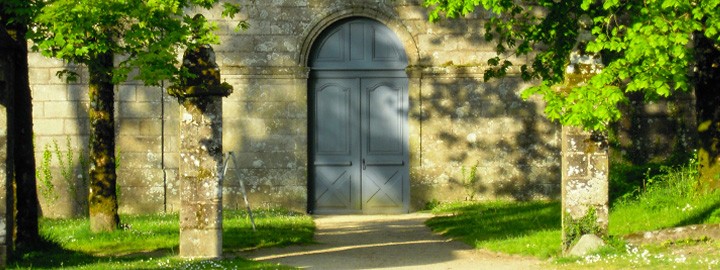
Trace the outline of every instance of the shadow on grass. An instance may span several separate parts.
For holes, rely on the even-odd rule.
[[[704,224],[708,220],[714,215],[720,215],[720,200],[717,201],[717,202],[709,206],[705,207],[699,211],[695,214],[680,221],[676,223],[673,227],[679,227],[697,224]],[[720,192],[717,194],[720,195]]]
[[[46,269],[67,268],[100,269],[213,269],[221,268],[240,269],[285,268],[281,266],[255,262],[234,256],[230,256],[217,261],[187,261],[177,256],[179,235],[178,214],[161,215],[125,216],[121,219],[126,223],[124,228],[110,233],[93,234],[89,232],[89,223],[87,219],[67,220],[42,220],[41,231],[47,240],[30,249],[17,251],[8,261],[8,269]],[[308,243],[312,241],[314,226],[312,218],[306,215],[280,210],[260,210],[255,218],[259,230],[254,233],[246,213],[237,211],[227,211],[223,219],[223,248],[227,251]]]
[[[535,201],[531,202],[500,202],[478,203],[444,207],[435,211],[439,216],[429,219],[426,223],[432,230],[449,237],[458,239],[476,247],[485,241],[501,240],[529,235],[536,232],[552,230],[560,230],[561,224],[561,209],[560,202],[552,202]]]
[[[15,251],[10,257],[7,265],[9,269],[46,269],[69,268],[97,264],[97,263],[110,260],[120,263],[126,262],[130,262],[138,260],[138,256],[106,257],[100,257],[85,253],[66,249],[60,244],[47,240],[43,240],[31,249]]]

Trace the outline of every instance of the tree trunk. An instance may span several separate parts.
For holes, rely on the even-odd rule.
[[[714,41],[707,38],[701,33],[695,35],[695,45],[697,65],[697,70],[695,74],[696,83],[695,87],[697,120],[699,141],[698,157],[700,177],[699,183],[703,189],[715,189],[720,188],[720,51]]]
[[[97,56],[88,64],[89,72],[89,89],[90,107],[89,111],[90,129],[89,147],[90,151],[90,165],[89,175],[90,181],[89,200],[90,226],[92,232],[114,231],[119,225],[118,206],[116,192],[115,151],[114,108],[114,90],[112,82],[113,56],[112,52],[107,52]]]
[[[33,131],[31,94],[29,85],[27,51],[27,45],[25,37],[27,26],[16,23],[6,24],[4,20],[0,22],[3,26],[1,30],[4,43],[10,43],[13,48],[8,51],[12,64],[12,78],[8,78],[12,81],[10,92],[13,91],[7,103],[12,103],[8,108],[9,119],[8,124],[8,136],[12,138],[9,144],[12,149],[13,156],[11,165],[14,176],[14,183],[8,183],[8,188],[14,187],[14,198],[15,206],[12,205],[13,201],[9,201],[8,211],[14,211],[14,222],[10,221],[7,225],[13,227],[15,234],[14,244],[17,249],[29,248],[38,244],[40,239],[38,225],[39,205],[36,187],[34,150],[33,143]]]
[[[17,49],[15,54],[15,77],[16,87],[14,95],[14,115],[12,131],[15,142],[13,146],[14,150],[14,165],[17,209],[16,216],[16,247],[32,246],[38,243],[39,238],[38,220],[39,204],[37,194],[35,174],[35,164],[33,140],[32,101],[29,83],[28,71],[27,44],[25,38],[26,28],[20,25],[17,29]]]

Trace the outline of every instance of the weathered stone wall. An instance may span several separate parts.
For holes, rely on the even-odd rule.
[[[541,102],[520,100],[518,91],[527,85],[515,78],[486,83],[482,82],[483,63],[494,54],[481,37],[482,14],[459,21],[444,21],[437,24],[429,24],[420,1],[338,1],[268,1],[243,7],[243,15],[252,26],[247,31],[233,32],[235,22],[220,19],[218,13],[206,13],[206,17],[218,21],[222,44],[215,47],[223,78],[235,88],[235,92],[224,100],[224,149],[237,153],[240,175],[246,183],[253,206],[283,206],[304,211],[307,200],[307,56],[313,40],[323,29],[339,19],[352,16],[365,16],[379,20],[393,29],[403,42],[412,65],[409,69],[411,104],[410,127],[411,151],[411,195],[416,209],[433,200],[463,199],[468,192],[462,185],[461,169],[477,165],[480,181],[474,188],[478,198],[512,198],[521,199],[554,197],[558,195],[559,185],[557,127],[543,119]],[[176,211],[178,206],[177,175],[179,114],[175,100],[163,95],[160,88],[128,83],[117,87],[117,137],[120,160],[118,174],[122,212],[131,213],[141,212]],[[42,160],[42,148],[57,141],[64,152],[66,138],[70,138],[72,151],[86,152],[87,128],[87,98],[84,75],[78,83],[69,85],[54,76],[56,72],[67,67],[65,63],[32,55],[31,59],[38,165]],[[83,191],[75,197],[69,195],[67,184],[56,168],[53,181],[58,198],[53,203],[41,197],[46,216],[63,216],[82,212]],[[242,207],[238,183],[232,167],[225,182],[225,207]],[[73,176],[82,175],[78,161]],[[79,189],[84,181],[75,177]],[[52,166],[60,166],[53,155]],[[72,198],[81,198],[74,204]]]
[[[45,58],[36,53],[29,55],[31,88],[33,97],[33,104],[36,162],[39,171],[38,184],[38,194],[44,217],[78,216],[87,214],[87,168],[89,127],[88,116],[88,106],[87,71],[60,61]],[[166,117],[177,115],[177,102],[164,95],[160,87],[148,87],[136,82],[131,82],[116,87],[115,104],[116,112],[117,168],[120,199],[120,211],[126,213],[138,213],[163,211],[165,207],[165,184],[170,177],[165,177],[163,170],[163,147],[172,136],[163,138],[163,111],[174,112]],[[80,75],[79,80],[69,84],[63,79],[57,77],[55,73],[64,69],[74,70]],[[51,177],[46,177],[43,171],[44,166],[51,168]],[[175,176],[177,169],[166,172],[170,176]]]
[[[419,121],[421,150],[414,153],[420,156],[419,166],[413,167],[413,191],[418,204],[424,199],[442,198],[449,199],[462,199],[469,194],[474,194],[476,199],[529,199],[552,198],[559,194],[559,128],[545,119],[542,114],[543,106],[537,100],[525,101],[520,98],[520,91],[528,85],[518,78],[511,78],[486,83],[482,81],[481,68],[427,68],[422,83],[418,109],[411,117]],[[471,166],[477,166],[478,183],[473,187],[475,193],[468,193],[463,184]],[[461,175],[464,166],[466,176]]]
[[[477,199],[508,198],[518,199],[555,198],[559,195],[560,180],[559,161],[560,134],[558,126],[544,119],[542,102],[537,100],[523,101],[518,92],[529,85],[516,78],[483,82],[484,65],[494,54],[492,45],[485,43],[481,30],[486,14],[479,12],[461,20],[445,20],[435,24],[429,23],[421,0],[384,1],[380,0],[282,0],[276,1],[237,2],[243,6],[241,17],[248,20],[250,27],[247,31],[234,32],[236,21],[221,19],[219,10],[203,14],[218,24],[221,44],[214,46],[223,79],[234,87],[234,93],[223,101],[223,139],[225,151],[234,151],[239,160],[239,168],[231,168],[224,182],[224,203],[226,207],[239,208],[243,206],[234,169],[238,171],[246,184],[253,207],[281,206],[304,211],[307,203],[308,141],[308,56],[314,40],[326,27],[343,18],[361,16],[378,20],[395,32],[405,47],[410,65],[408,72],[410,83],[410,116],[409,123],[412,209],[417,209],[432,201],[464,199],[470,193]],[[117,137],[119,156],[120,211],[125,213],[177,211],[179,204],[177,179],[179,126],[178,102],[164,94],[160,87],[148,87],[132,82],[117,87]],[[86,152],[87,128],[87,92],[85,76],[76,84],[68,85],[54,75],[67,66],[64,62],[46,59],[34,54],[30,56],[38,163],[43,159],[42,148],[56,140],[62,149],[69,136],[72,151]],[[58,198],[54,203],[41,198],[45,216],[63,216],[82,212],[81,203],[73,203],[62,178],[56,169],[53,180]],[[470,191],[463,187],[461,170],[478,167],[479,182]],[[80,165],[76,165],[75,175],[81,175]],[[74,179],[80,188],[84,180]],[[59,166],[53,156],[52,166]]]
[[[345,17],[362,16],[373,18],[385,24],[397,34],[405,47],[410,63],[410,99],[411,186],[412,208],[417,209],[433,199],[442,200],[464,199],[466,193],[462,185],[461,167],[477,166],[480,180],[475,189],[478,198],[510,198],[523,199],[556,197],[559,193],[559,133],[556,126],[541,117],[542,105],[536,101],[522,101],[518,92],[527,85],[513,78],[487,83],[482,82],[483,65],[494,53],[481,34],[484,13],[477,13],[464,20],[429,23],[421,1],[337,1],[284,1],[264,2],[242,7],[251,29],[240,33],[230,32],[234,22],[219,19],[217,14],[204,14],[215,19],[224,31],[220,39],[226,42],[217,47],[218,61],[222,66],[223,75],[237,90],[251,95],[232,94],[226,102],[225,121],[242,124],[226,124],[225,147],[240,153],[242,175],[249,183],[251,201],[305,207],[307,185],[307,58],[314,39],[324,28]],[[233,193],[237,184],[226,180]],[[239,200],[228,199],[226,203],[238,205]],[[227,131],[231,127],[240,127],[235,131]]]

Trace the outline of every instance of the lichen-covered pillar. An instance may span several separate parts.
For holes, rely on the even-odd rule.
[[[204,109],[194,106],[181,106],[183,118],[180,125],[180,183],[180,256],[188,258],[219,258],[222,254],[222,185],[220,181],[222,158],[222,107],[221,97],[208,97]]]
[[[608,148],[607,137],[604,132],[588,131],[578,127],[562,126],[562,184],[562,234],[563,252],[568,253],[570,249],[583,235],[590,234],[600,237],[607,235],[609,204],[608,188],[609,180]],[[564,85],[560,88],[573,88],[585,85],[592,77],[600,72],[604,67],[599,55],[585,53],[582,48],[593,38],[590,32],[592,21],[588,15],[582,15],[578,21],[579,31],[576,46],[570,56],[570,63],[566,71]]]
[[[232,87],[226,83],[220,83],[220,72],[215,60],[213,49],[208,44],[186,51],[183,60],[183,67],[195,76],[181,78],[179,84],[168,89],[169,94],[178,98],[181,108],[179,180],[180,192],[180,227],[179,256],[186,258],[220,258],[222,254],[222,195],[221,170],[223,158],[222,137],[222,98],[232,93]]]
[[[581,236],[585,234],[594,234],[598,236],[604,236],[607,232],[609,207],[608,202],[608,149],[606,137],[601,134],[584,131],[580,128],[563,126],[562,131],[562,225],[563,250],[567,251],[574,242]]]

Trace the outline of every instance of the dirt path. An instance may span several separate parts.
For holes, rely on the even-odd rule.
[[[541,262],[537,259],[500,254],[474,249],[458,241],[451,241],[433,233],[423,224],[432,214],[409,214],[405,215],[315,216],[315,222],[317,227],[315,238],[317,244],[279,248],[265,249],[243,253],[242,256],[259,261],[266,261],[304,268],[321,269],[539,269]]]

